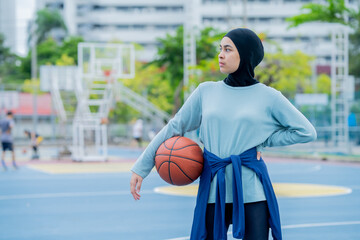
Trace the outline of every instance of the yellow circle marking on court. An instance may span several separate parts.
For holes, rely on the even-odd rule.
[[[134,163],[132,162],[125,162],[117,163],[111,162],[97,163],[93,162],[93,163],[80,162],[78,163],[62,163],[40,164],[36,164],[26,165],[30,168],[39,171],[52,174],[67,174],[90,173],[102,173],[123,172],[129,172],[131,168]]]
[[[309,197],[326,196],[339,195],[351,193],[351,189],[343,187],[324,185],[313,184],[291,183],[274,183],[273,185],[275,193],[277,197]],[[198,186],[197,184],[192,184],[185,186],[171,186],[161,187],[155,188],[155,192],[172,195],[187,196],[197,196]]]

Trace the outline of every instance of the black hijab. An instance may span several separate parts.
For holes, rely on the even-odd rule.
[[[262,43],[258,36],[252,31],[248,29],[244,28],[237,28],[227,33],[224,37],[228,37],[232,40],[236,47],[239,53],[240,57],[240,63],[238,69],[234,72],[228,75],[224,80],[225,83],[230,86],[237,87],[249,86],[254,84],[259,83],[254,77],[254,70],[257,65],[261,62],[264,56],[264,51]]]

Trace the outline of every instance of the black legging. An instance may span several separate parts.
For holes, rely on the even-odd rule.
[[[248,203],[244,204],[245,210],[245,235],[243,240],[268,240],[269,230],[269,226],[268,222],[269,214],[267,203],[266,201],[259,201],[261,202]],[[213,236],[214,224],[215,208],[215,204],[207,204],[206,217],[206,227],[208,235],[206,240],[214,240]],[[232,222],[232,203],[227,203],[225,209],[225,221],[227,229]]]

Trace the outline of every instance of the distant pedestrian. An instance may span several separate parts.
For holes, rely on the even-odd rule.
[[[136,141],[139,147],[142,147],[142,143],[143,129],[143,120],[141,119],[137,119],[133,127],[133,137]]]
[[[14,149],[12,133],[12,129],[13,129],[15,125],[13,119],[13,113],[9,110],[6,117],[0,120],[1,140],[2,150],[1,159],[1,163],[4,170],[7,170],[7,166],[5,162],[5,155],[6,151],[10,151],[12,155],[12,164],[15,169],[17,169],[17,165],[16,165]]]
[[[32,132],[29,130],[25,130],[24,133],[30,140],[30,143],[33,150],[33,154],[31,158],[32,160],[39,159],[39,155],[38,150],[40,144],[43,140],[43,137],[42,137],[38,134],[36,132]]]

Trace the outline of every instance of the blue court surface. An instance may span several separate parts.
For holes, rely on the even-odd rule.
[[[129,168],[141,150],[134,151],[124,150],[122,157],[120,152],[119,159],[104,163],[75,163],[55,160],[23,163],[18,170],[11,169],[0,172],[0,240],[7,240],[156,240],[176,240],[189,239],[195,201],[195,197],[186,195],[169,194],[165,191],[154,191],[169,186],[154,171],[143,181],[141,201],[134,201],[129,191],[129,183],[130,175]],[[327,162],[305,160],[265,158],[274,185],[278,185],[277,191],[283,230],[283,239],[288,240],[360,240],[360,164]],[[232,239],[230,233],[228,239]]]

